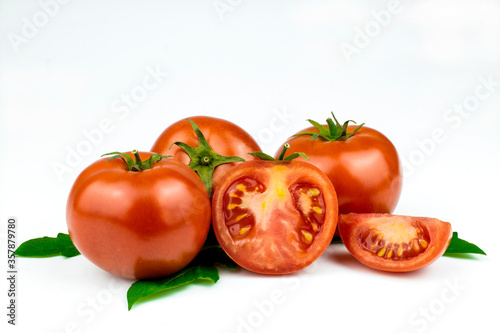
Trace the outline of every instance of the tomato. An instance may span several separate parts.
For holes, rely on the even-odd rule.
[[[434,218],[418,217],[384,214],[361,214],[351,213],[349,214],[341,214],[338,222],[340,235],[348,251],[359,261],[369,267],[383,271],[400,272],[412,271],[426,266],[434,262],[446,251],[452,236],[451,224]]]
[[[320,131],[315,125],[297,133],[311,133],[307,135],[294,136],[286,142],[291,146],[290,151],[302,151],[309,157],[310,162],[326,173],[332,182],[337,192],[340,213],[344,214],[352,212],[359,213],[392,213],[398,202],[402,187],[402,169],[397,151],[389,139],[377,130],[364,126],[358,127],[345,123],[343,127],[339,124],[335,125],[328,118],[329,126],[315,123],[318,127],[323,127],[324,135],[314,138],[314,134],[318,135]],[[331,126],[335,126],[336,135],[329,137]]]
[[[171,159],[161,159],[141,171],[131,171],[123,160],[103,158],[88,166],[77,178],[70,192],[67,204],[67,223],[70,237],[78,250],[90,261],[107,272],[129,279],[143,279],[165,276],[181,270],[195,257],[202,248],[210,227],[211,206],[206,189],[196,173],[184,164]],[[127,159],[138,156],[146,163],[153,154],[148,152],[120,154]]]
[[[250,152],[260,152],[261,150],[259,146],[250,134],[235,124],[226,120],[207,116],[196,116],[190,118],[199,128],[215,153],[225,156],[237,156],[247,160],[253,160],[257,159],[247,154]],[[157,139],[150,151],[156,152],[156,153],[172,155],[174,159],[186,164],[190,163],[191,157],[180,147],[172,144],[176,142],[181,142],[191,146],[198,146],[198,139],[191,125],[187,119],[183,119],[167,127]],[[218,185],[223,175],[237,163],[232,162],[216,166],[211,179],[214,188]],[[203,156],[198,157],[203,158]]]
[[[212,221],[215,234],[220,245],[237,264],[250,271],[267,274],[283,274],[295,272],[308,266],[324,252],[333,238],[338,218],[338,208],[335,190],[325,174],[309,163],[297,161],[246,161],[230,169],[216,189],[212,201]]]

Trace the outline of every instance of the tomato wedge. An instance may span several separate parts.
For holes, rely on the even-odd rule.
[[[216,189],[212,200],[214,232],[221,246],[234,261],[244,268],[254,272],[268,274],[283,274],[295,272],[308,266],[324,252],[332,240],[336,228],[338,216],[338,205],[335,189],[326,175],[316,167],[306,162],[292,161],[247,161],[236,166],[229,170]]]
[[[422,268],[434,262],[444,253],[449,244],[452,234],[451,224],[434,218],[405,216],[386,214],[361,214],[352,213],[348,214],[340,214],[338,223],[340,235],[348,251],[359,261],[369,267],[380,270],[394,272],[407,272]]]

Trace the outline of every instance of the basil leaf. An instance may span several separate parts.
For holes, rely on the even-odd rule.
[[[452,238],[449,245],[447,249],[443,255],[464,254],[476,254],[487,255],[484,251],[474,244],[468,242],[462,239],[458,238],[458,232],[453,232]]]
[[[237,268],[237,264],[232,261],[219,246],[212,246],[203,248],[194,260],[185,268],[178,272],[162,278],[157,279],[139,280],[133,283],[127,293],[128,311],[139,300],[151,295],[164,291],[172,289],[200,280],[208,280],[216,283],[219,279],[218,269],[215,264],[219,264],[233,270]]]
[[[14,254],[14,255],[22,257],[43,257],[58,256],[71,257],[79,255],[81,253],[75,247],[68,234],[58,233],[57,237],[44,237],[32,239],[24,242],[18,247]]]

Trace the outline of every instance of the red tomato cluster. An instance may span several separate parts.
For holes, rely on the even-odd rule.
[[[70,237],[79,251],[97,266],[113,274],[132,279],[156,278],[174,273],[188,265],[203,247],[211,229],[222,249],[240,266],[254,272],[269,274],[285,274],[303,269],[320,257],[330,244],[337,228],[346,247],[360,262],[377,269],[392,271],[408,271],[420,268],[436,260],[445,250],[451,237],[451,225],[435,219],[390,215],[396,207],[402,188],[401,166],[395,147],[383,134],[365,126],[354,126],[328,118],[326,126],[310,120],[313,126],[293,135],[273,157],[262,153],[254,139],[240,127],[226,120],[203,116],[197,116],[174,123],[161,134],[149,152],[112,153],[89,166],[77,178],[71,190],[67,205],[67,220]]]

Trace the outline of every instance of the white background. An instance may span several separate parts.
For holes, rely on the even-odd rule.
[[[0,1],[0,215],[4,266],[7,217],[18,217],[17,242],[66,231],[65,204],[71,186],[78,173],[104,153],[134,149],[149,150],[159,133],[171,123],[194,114],[221,117],[239,124],[257,139],[263,150],[273,154],[288,136],[307,126],[306,118],[324,121],[333,110],[340,120],[354,119],[384,132],[396,146],[405,165],[404,188],[396,214],[436,217],[450,222],[461,237],[481,246],[489,255],[466,260],[444,257],[427,268],[408,274],[388,274],[369,269],[356,262],[340,244],[332,245],[318,261],[300,273],[285,277],[260,276],[242,270],[235,272],[221,270],[218,284],[200,283],[137,305],[128,313],[125,294],[130,282],[109,276],[83,258],[19,259],[17,327],[6,325],[7,281],[2,277],[1,324],[11,332],[107,332],[111,331],[172,332],[409,332],[498,332],[500,287],[498,199],[500,160],[500,3],[493,1],[333,1],[262,1],[258,0],[152,1]],[[158,72],[156,84],[147,91],[142,83],[152,70]],[[66,164],[63,174],[54,169]]]

